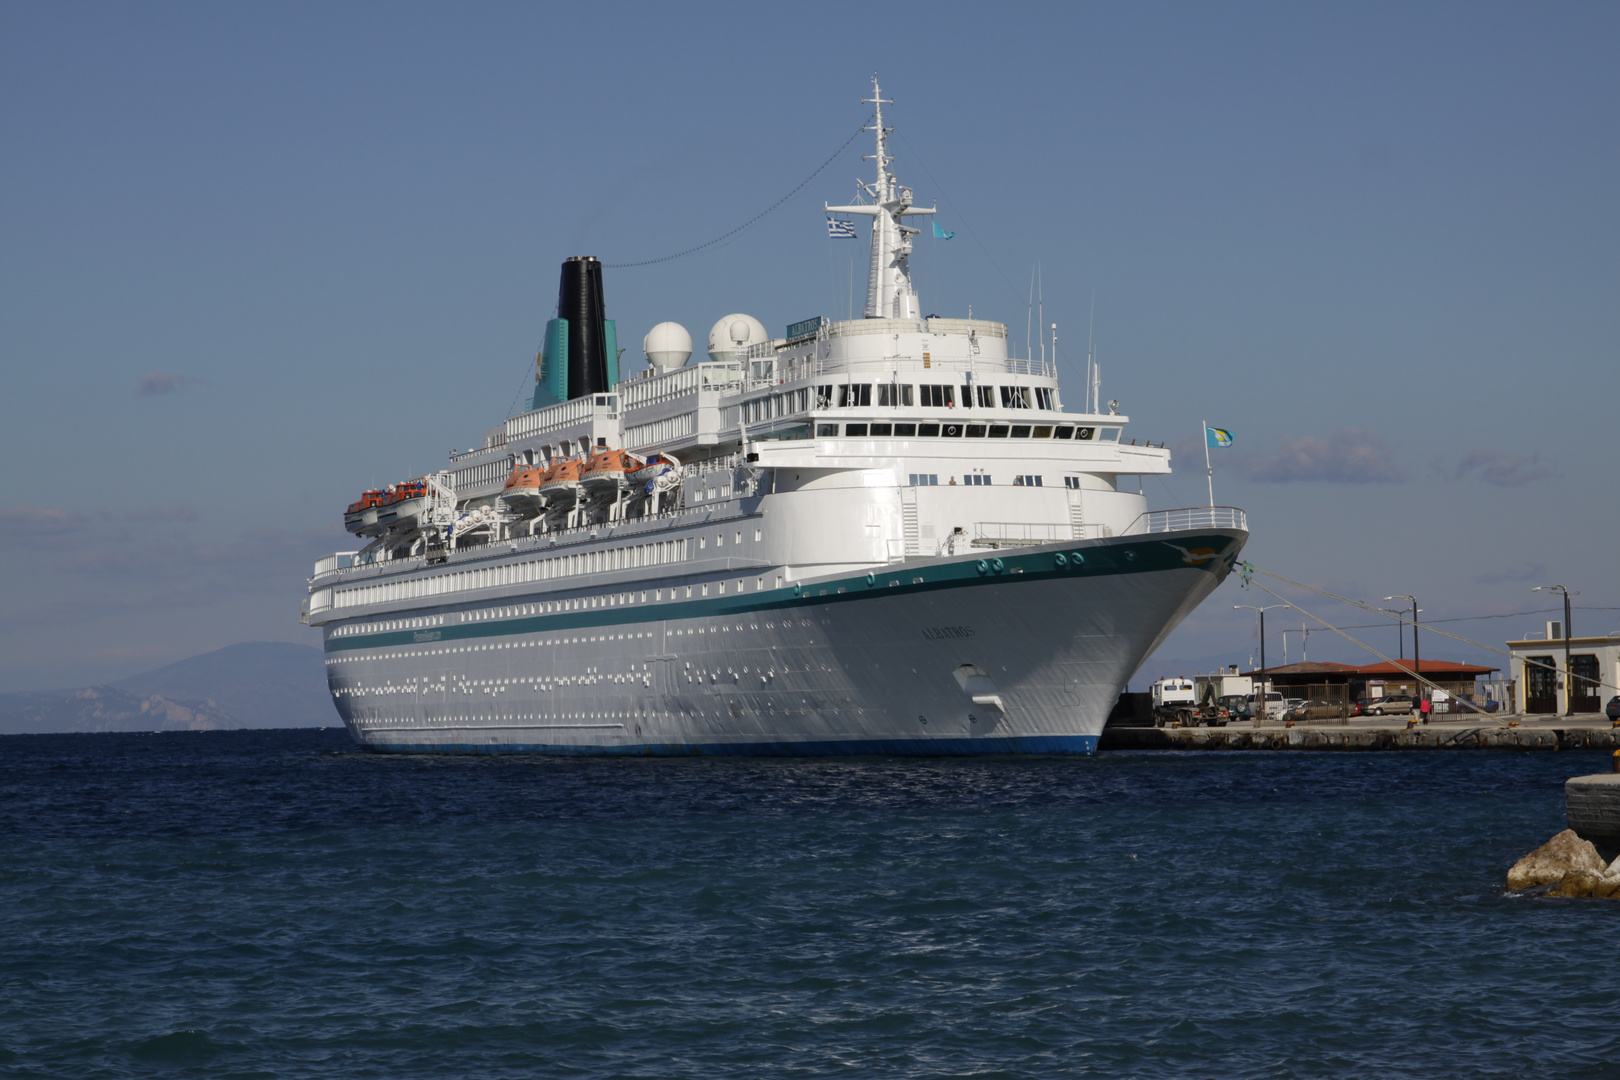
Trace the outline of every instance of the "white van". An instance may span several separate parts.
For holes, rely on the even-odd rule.
[[[1275,691],[1265,693],[1265,714],[1268,719],[1280,720],[1287,708],[1287,704],[1283,694]],[[1256,715],[1258,711],[1256,704],[1257,694],[1249,694],[1246,698],[1246,704],[1251,715]]]

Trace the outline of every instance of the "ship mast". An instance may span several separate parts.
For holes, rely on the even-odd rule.
[[[863,156],[863,160],[876,160],[876,181],[872,184],[856,182],[872,203],[846,206],[824,205],[827,212],[867,216],[873,219],[868,289],[864,317],[869,318],[915,319],[920,317],[920,303],[912,282],[909,265],[913,237],[920,231],[903,224],[900,218],[934,214],[937,209],[912,207],[912,189],[900,185],[888,169],[894,159],[888,152],[886,141],[892,129],[885,127],[882,106],[894,102],[882,98],[878,78],[873,74],[873,99],[863,99],[862,103],[875,105],[875,123],[864,130],[875,131],[875,154]]]

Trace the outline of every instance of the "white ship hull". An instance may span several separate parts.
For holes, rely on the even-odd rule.
[[[1225,577],[1248,534],[1240,530],[1199,530],[1037,546],[929,560],[743,595],[462,623],[431,630],[328,637],[328,673],[334,699],[353,737],[365,747],[395,752],[595,754],[885,754],[1092,753],[1114,702],[1141,661]]]

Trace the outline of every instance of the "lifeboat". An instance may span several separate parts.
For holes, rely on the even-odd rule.
[[[628,477],[632,483],[639,485],[653,481],[659,476],[675,467],[675,463],[663,455],[655,453],[649,457],[636,468],[628,473]]]
[[[585,488],[593,494],[615,492],[621,488],[627,476],[642,466],[642,461],[625,451],[614,449],[603,449],[593,454],[581,471],[580,479]]]
[[[345,514],[345,526],[347,530],[358,535],[375,535],[381,531],[378,525],[378,509],[389,494],[385,489],[372,489],[363,492],[361,498],[347,507]]]
[[[519,464],[513,469],[500,497],[501,501],[512,509],[520,511],[531,511],[539,509],[545,503],[540,491],[541,483],[549,470],[545,467]]]
[[[428,485],[424,480],[415,480],[392,486],[377,508],[377,524],[384,528],[397,528],[403,526],[413,526],[426,507],[429,497]]]
[[[581,465],[579,461],[570,459],[556,463],[546,471],[539,484],[539,494],[543,498],[548,509],[573,503],[579,495]]]

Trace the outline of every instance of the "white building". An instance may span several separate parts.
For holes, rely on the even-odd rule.
[[[1548,621],[1544,632],[1528,634],[1524,639],[1506,642],[1510,655],[1510,675],[1518,692],[1521,709],[1526,714],[1562,714],[1568,711],[1587,713],[1601,711],[1608,700],[1620,691],[1620,633],[1597,637],[1571,637],[1566,643],[1562,621]],[[1573,683],[1573,702],[1568,698]]]

